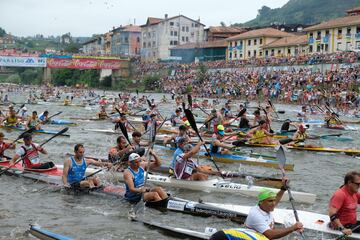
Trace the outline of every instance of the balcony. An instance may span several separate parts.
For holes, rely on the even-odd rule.
[[[326,37],[323,37],[322,41],[323,43],[328,44],[329,42],[329,36],[324,36]]]
[[[355,34],[355,38],[360,38],[360,32]]]
[[[351,33],[347,33],[346,36],[346,38],[351,38]]]
[[[337,35],[337,39],[340,40],[343,38],[341,34],[339,35]]]
[[[313,44],[314,42],[314,38],[312,37],[311,36],[308,40],[309,45],[310,44]]]

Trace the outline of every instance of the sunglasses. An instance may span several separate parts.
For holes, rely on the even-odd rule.
[[[360,183],[351,182],[356,185],[357,185],[358,189],[360,187]]]

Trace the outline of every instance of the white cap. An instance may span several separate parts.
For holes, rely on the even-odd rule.
[[[133,161],[139,159],[140,157],[140,155],[136,153],[132,153],[131,155],[130,153],[129,160],[129,161]]]
[[[24,111],[27,111],[27,108],[25,106],[21,109]]]

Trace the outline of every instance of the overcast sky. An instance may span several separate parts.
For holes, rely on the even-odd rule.
[[[113,26],[118,26],[133,23],[135,18],[138,25],[144,24],[148,16],[163,18],[166,12],[170,17],[176,15],[181,14],[194,19],[200,18],[202,23],[208,26],[212,26],[219,25],[222,20],[227,24],[246,22],[256,17],[257,11],[264,5],[274,8],[283,6],[288,0],[179,0],[175,1],[171,0],[83,0],[0,0],[0,27],[17,36],[32,36],[36,34],[51,35],[59,35],[69,32],[74,36],[90,36],[95,33],[104,33],[112,29]]]

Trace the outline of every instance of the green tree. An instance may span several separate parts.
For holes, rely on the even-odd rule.
[[[6,33],[6,31],[2,28],[0,26],[0,37],[3,37]]]
[[[144,81],[145,89],[148,90],[155,90],[157,87],[159,79],[160,81],[160,76],[156,75],[148,75],[144,77]]]
[[[64,52],[67,53],[79,53],[79,49],[81,46],[79,44],[75,43],[71,43],[68,45],[66,45],[65,49],[64,47]]]
[[[207,69],[205,65],[204,65],[201,61],[198,67],[197,74],[197,78],[201,83],[205,81],[203,80],[206,80],[207,74]]]

